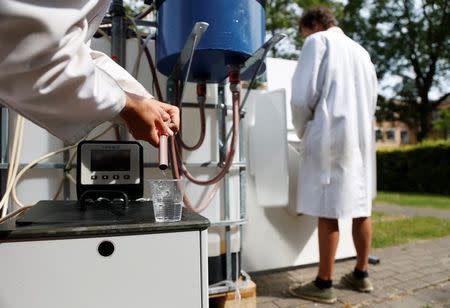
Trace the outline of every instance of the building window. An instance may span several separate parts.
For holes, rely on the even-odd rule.
[[[406,130],[402,130],[400,134],[401,144],[408,144],[410,143],[409,136],[409,132]]]
[[[386,131],[386,140],[389,142],[395,142],[395,129],[391,128]]]
[[[383,132],[380,128],[376,128],[375,130],[375,134],[376,142],[382,141],[383,139]]]

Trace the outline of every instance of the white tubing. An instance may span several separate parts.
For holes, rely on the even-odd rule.
[[[16,186],[18,182],[25,173],[36,165],[41,161],[49,158],[52,156],[71,149],[76,147],[78,145],[76,144],[74,145],[65,147],[59,150],[52,152],[49,153],[31,162],[21,170],[15,179],[12,190],[12,197],[15,203],[20,207],[24,207],[24,204],[23,204],[19,201],[17,197]]]
[[[5,217],[7,213],[10,193],[13,187],[17,172],[20,162],[21,151],[22,147],[23,134],[24,120],[22,116],[18,115],[17,116],[14,132],[13,141],[10,162],[8,170],[7,186],[3,197],[0,203],[0,209],[2,209],[1,217]]]
[[[76,181],[71,174],[67,173],[66,172],[66,177],[75,185],[76,185]]]
[[[0,202],[0,209],[3,208],[1,213],[1,217],[5,216],[8,205],[9,197],[9,193],[12,187],[10,187],[12,182],[11,177],[13,172],[15,161],[14,159],[16,154],[17,144],[17,138],[14,136],[18,136],[19,128],[19,119],[17,118],[15,125],[13,139],[12,148],[10,156],[10,161],[8,169],[7,182],[7,187],[3,196]]]
[[[17,210],[12,212],[5,216],[0,219],[0,223],[2,223],[10,218],[11,218],[18,215],[32,207],[33,206],[26,206],[21,208],[20,208]]]
[[[36,165],[41,161],[50,158],[50,157],[60,153],[74,148],[77,147],[78,143],[87,138],[84,138],[80,140],[80,141],[73,145],[65,147],[56,151],[52,152],[49,153],[43,156],[36,159],[23,168],[16,177],[13,183],[12,188],[12,197],[14,202],[20,207],[24,207],[24,204],[23,204],[18,200],[16,188],[17,188],[17,184],[22,177],[28,170],[32,168]],[[102,132],[93,138],[91,139],[95,139],[101,137],[113,127],[113,124],[106,129]],[[76,182],[70,174],[66,174],[66,175],[69,179],[70,180],[75,183]]]

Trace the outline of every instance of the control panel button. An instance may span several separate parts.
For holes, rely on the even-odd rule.
[[[119,179],[119,175],[113,175],[113,179],[117,179],[115,180]]]
[[[124,179],[128,180],[129,178],[130,180],[130,175],[126,174],[125,176],[124,174]]]
[[[96,180],[97,179],[97,175],[91,175],[91,180]]]
[[[109,178],[108,175],[103,175],[102,178],[103,180],[107,180]]]

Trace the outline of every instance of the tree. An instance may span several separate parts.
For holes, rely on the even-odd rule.
[[[424,139],[432,128],[432,112],[437,109],[442,99],[435,101],[430,100],[429,93],[433,87],[442,88],[448,79],[450,64],[450,5],[448,0],[414,0],[382,0],[376,1],[350,0],[345,7],[342,25],[346,33],[359,42],[368,50],[376,66],[379,79],[385,76],[396,76],[400,80],[391,86],[396,94],[393,99],[402,101],[403,104],[391,104],[391,106],[397,105],[396,111],[402,121],[402,114],[407,114],[408,118],[404,122],[409,123],[412,119],[411,127],[417,131],[417,137],[419,141]]]
[[[283,33],[287,35],[287,38],[277,45],[271,50],[271,56],[274,57],[292,59],[296,59],[299,53],[298,51],[303,42],[303,38],[298,35],[298,22],[303,10],[316,6],[321,5],[329,7],[335,12],[338,19],[343,15],[343,10],[344,6],[338,2],[327,0],[267,0],[265,9],[266,17],[266,28],[267,34],[272,36],[278,33]]]

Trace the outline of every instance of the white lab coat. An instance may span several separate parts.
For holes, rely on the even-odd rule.
[[[125,106],[125,90],[142,96],[152,97],[131,75],[104,54],[90,49],[89,42],[107,11],[110,1],[95,0],[41,1],[2,0],[0,4],[0,103],[14,110],[68,143],[74,143],[83,137],[98,125],[105,121],[114,119]]]
[[[327,30],[312,34],[305,41],[292,82],[292,99],[291,103],[294,126],[298,136],[302,141],[300,147],[300,161],[297,202],[297,211],[309,215],[330,218],[346,218],[367,217],[371,215],[372,200],[376,194],[375,173],[374,116],[377,98],[377,80],[375,70],[368,53],[359,45],[344,34],[340,28],[332,27]]]

